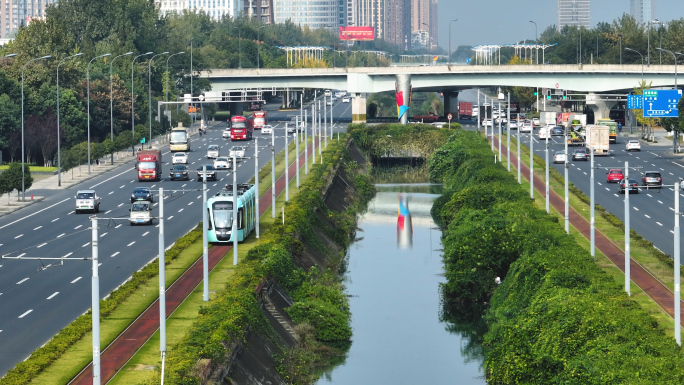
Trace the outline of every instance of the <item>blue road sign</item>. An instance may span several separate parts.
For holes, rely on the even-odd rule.
[[[628,95],[627,100],[627,108],[630,109],[643,109],[643,96],[641,95]]]
[[[643,95],[643,117],[679,117],[677,105],[682,96],[682,90],[644,90]]]
[[[469,64],[471,60],[471,58],[466,58],[466,64]]]

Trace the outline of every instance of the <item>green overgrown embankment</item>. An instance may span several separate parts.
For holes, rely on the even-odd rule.
[[[315,367],[322,365],[325,354],[335,350],[323,346],[325,342],[350,340],[351,334],[348,302],[336,273],[355,228],[356,215],[372,194],[372,187],[365,176],[359,173],[355,163],[349,161],[344,142],[333,142],[324,154],[324,163],[314,165],[306,182],[301,185],[299,193],[285,206],[285,225],[279,217],[235,269],[225,286],[207,306],[200,309],[198,318],[182,340],[169,350],[166,363],[165,383],[196,383],[221,372],[231,365],[231,356],[250,333],[257,333],[279,344],[260,307],[254,291],[258,284],[264,280],[273,279],[289,292],[295,303],[287,311],[298,326],[300,344],[291,349],[281,345],[283,351],[277,360],[277,368],[287,383],[309,383],[316,379]],[[353,184],[355,196],[350,197],[346,210],[342,212],[330,211],[323,201],[323,192],[337,172],[343,172]],[[315,266],[307,270],[296,263],[303,254],[312,250],[328,262],[330,269],[323,269]],[[155,376],[149,383],[160,383],[159,372]]]
[[[596,265],[588,252],[567,235],[554,217],[539,209],[503,165],[494,163],[489,146],[478,133],[460,131],[435,153],[430,163],[430,179],[445,182],[445,192],[435,203],[432,214],[444,229],[444,259],[447,282],[441,287],[446,301],[469,303],[490,301],[491,307],[485,316],[489,329],[485,337],[486,356],[485,369],[489,381],[496,383],[682,383],[684,376],[679,369],[683,363],[679,347],[650,316],[625,294],[622,287]],[[497,276],[504,278],[500,287],[494,283]]]

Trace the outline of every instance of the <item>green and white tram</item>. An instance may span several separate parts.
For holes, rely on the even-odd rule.
[[[214,243],[224,243],[233,242],[232,230],[234,215],[234,205],[237,201],[237,229],[236,234],[238,242],[242,242],[254,230],[256,223],[256,205],[257,193],[253,184],[237,184],[237,199],[234,199],[232,185],[228,185],[214,196],[207,200],[208,220],[208,241]]]

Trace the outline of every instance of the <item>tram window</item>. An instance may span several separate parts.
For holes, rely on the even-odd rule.
[[[220,202],[215,202],[213,205],[213,209],[216,210],[232,210],[233,208],[232,202],[228,201],[218,201]]]
[[[207,228],[208,230],[212,230],[213,228],[213,221],[211,217],[211,213],[208,207],[207,210],[207,219],[208,217],[207,224]]]
[[[238,229],[244,229],[244,208],[239,208],[238,211]]]

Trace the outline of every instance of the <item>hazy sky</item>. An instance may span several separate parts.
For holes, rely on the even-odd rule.
[[[458,45],[499,44],[510,44],[523,39],[534,39],[535,33],[534,25],[529,20],[536,21],[539,34],[549,26],[557,24],[557,0],[439,0],[438,8],[439,12],[439,45],[447,50],[449,43],[449,28],[450,20],[459,19],[452,24],[451,44],[454,51]],[[607,22],[611,23],[623,14],[630,12],[630,0],[591,0],[590,18],[592,27],[599,22]],[[654,18],[665,21],[684,17],[684,0],[654,0],[656,4]]]

